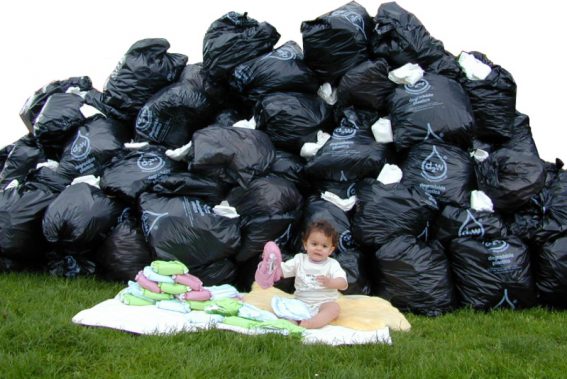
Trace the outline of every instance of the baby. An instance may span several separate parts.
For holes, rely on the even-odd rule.
[[[339,317],[340,307],[336,301],[339,295],[338,290],[346,290],[348,286],[345,272],[337,261],[330,257],[337,245],[339,235],[329,222],[321,220],[311,223],[304,232],[303,243],[306,253],[298,253],[291,260],[281,263],[281,255],[277,246],[274,242],[268,242],[264,249],[263,260],[260,264],[256,276],[256,280],[263,288],[267,288],[282,277],[295,277],[295,300],[276,296],[272,301],[272,306],[277,316],[298,321],[300,326],[310,329],[323,327]],[[280,263],[280,267],[275,267],[274,264]]]

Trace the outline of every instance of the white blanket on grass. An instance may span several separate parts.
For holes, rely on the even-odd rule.
[[[187,314],[160,309],[154,306],[130,306],[123,304],[118,299],[108,299],[91,308],[81,311],[72,318],[72,322],[82,325],[104,327],[140,334],[156,334],[166,335],[184,332],[191,332],[213,328],[233,331],[246,334],[261,334],[273,332],[268,330],[250,329],[219,323],[214,324],[205,312],[194,310]],[[379,343],[386,344],[392,343],[388,327],[367,331],[361,331],[340,326],[328,325],[320,329],[305,330],[301,341],[308,344],[315,343],[334,345],[346,345]],[[199,322],[195,322],[195,314],[189,316],[194,312],[199,312]]]

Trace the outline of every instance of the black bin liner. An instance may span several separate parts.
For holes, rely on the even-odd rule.
[[[101,189],[106,193],[118,197],[127,202],[134,203],[139,195],[150,188],[163,177],[167,176],[176,171],[180,171],[181,167],[179,163],[171,160],[166,156],[163,148],[149,146],[139,150],[135,150],[128,153],[124,156],[116,156],[110,163],[101,176],[100,183]]]
[[[422,79],[412,85],[398,85],[389,100],[389,104],[391,112],[391,120],[395,145],[398,150],[406,149],[417,143],[428,140],[436,140],[468,148],[475,126],[475,122],[471,105],[467,95],[458,82],[443,76],[431,73],[425,73]]]
[[[152,262],[153,258],[151,250],[145,241],[145,237],[131,208],[126,208],[122,213],[106,239],[100,245],[96,253],[97,265],[97,269],[100,275],[108,280],[120,281],[124,282],[129,280],[133,280],[137,273]]]
[[[420,241],[415,237],[406,235],[397,237],[384,245],[375,253],[376,263],[374,279],[377,280],[377,295],[388,300],[396,307],[403,311],[408,311],[429,316],[438,316],[452,310],[455,304],[454,288],[448,259],[441,244],[437,240],[427,243]]]
[[[462,305],[469,306],[475,309],[488,310],[499,308],[519,309],[534,306],[536,302],[535,287],[534,279],[532,275],[530,257],[528,249],[517,237],[510,237],[504,240],[489,240],[483,241],[467,238],[461,238],[453,240],[448,251],[454,276],[455,284]]]
[[[149,38],[137,41],[127,51],[108,78],[102,93],[95,90],[87,92],[86,102],[98,109],[108,116],[112,116],[121,120],[131,121],[135,119],[139,111],[152,95],[168,85],[176,82],[189,58],[182,54],[168,53],[171,44],[164,38]]]
[[[320,98],[315,95],[291,92],[285,93],[277,92],[266,95],[256,104],[254,116],[258,129],[263,130],[267,133],[276,148],[299,154],[304,143],[309,142],[317,142],[317,134],[318,130],[328,131],[332,130],[334,126],[332,108]]]
[[[506,238],[508,234],[507,230],[501,217],[497,213],[486,211],[478,211],[471,208],[464,208],[447,205],[437,218],[434,227],[435,238],[446,244],[450,243],[453,239],[462,238],[468,238],[482,240],[493,240]]]
[[[536,259],[535,272],[537,291],[538,289],[538,298],[540,302],[546,305],[561,309],[567,309],[567,236],[563,235],[555,239],[544,244]]]
[[[339,103],[343,106],[353,105],[360,107],[373,109],[382,112],[386,112],[388,104],[387,100],[397,85],[388,79],[389,67],[387,62],[383,59],[368,60],[347,71],[342,77],[337,88],[337,96]]]
[[[276,150],[275,158],[270,169],[271,173],[282,178],[294,183],[301,193],[306,193],[310,185],[304,174],[305,160],[298,155],[282,150]]]
[[[508,149],[502,148],[489,155],[489,157],[482,162],[476,164],[475,168],[477,179],[479,189],[486,193],[492,200],[495,208],[504,211],[511,212],[528,202],[532,196],[540,192],[545,184],[545,170],[544,163],[539,158],[528,153],[520,152]]]
[[[76,130],[80,126],[87,120],[81,111],[84,101],[82,97],[76,94],[70,93],[56,93],[49,97],[43,108],[38,115],[34,124],[34,129],[33,133],[38,143],[45,151],[47,157],[58,160],[62,152],[64,145],[67,140]]]
[[[280,235],[284,234],[288,227],[298,219],[303,200],[302,196],[293,183],[276,176],[269,176],[253,180],[247,189],[236,187],[229,193],[226,200],[236,209],[241,218],[242,245],[235,257],[236,262],[242,262],[261,255],[266,242],[277,239]]]
[[[215,261],[214,261],[207,265],[195,267],[189,267],[191,274],[198,277],[202,281],[204,286],[210,286],[234,283],[237,277],[237,273],[238,267],[231,259],[227,258]]]
[[[27,190],[39,189],[49,191],[57,194],[63,191],[71,182],[71,180],[61,175],[51,168],[43,166],[39,168],[30,170],[25,178],[24,187]]]
[[[417,236],[421,234],[438,210],[437,203],[433,197],[422,190],[418,188],[406,186],[400,183],[396,183],[385,185],[375,180],[365,179],[358,184],[357,193],[358,198],[355,213],[352,220],[352,232],[355,240],[364,246],[376,249],[388,242],[393,238],[400,235],[408,235]]]
[[[232,257],[236,254],[241,242],[240,227],[240,218],[229,218],[215,214],[210,206],[195,198],[183,196],[177,197],[167,197],[149,193],[145,193],[140,196],[139,205],[141,212],[140,220],[146,238],[158,259],[167,260],[178,260],[184,263],[192,270],[201,267],[205,267],[213,262]]]
[[[29,134],[22,137],[17,141],[13,145],[0,172],[0,188],[4,188],[8,184],[15,179],[21,184],[30,170],[36,167],[38,162],[45,160],[45,157],[41,148],[39,148],[33,135]]]
[[[316,93],[319,86],[317,77],[304,61],[302,49],[295,41],[289,41],[281,46],[266,54],[243,63],[239,65],[235,68],[230,82],[231,86],[236,91],[246,96],[249,101],[254,103],[267,93],[274,92],[285,92],[290,91],[312,93]]]
[[[511,136],[509,140],[502,145],[502,148],[505,148],[521,152],[530,154],[539,158],[539,153],[531,132],[530,121],[528,116],[519,112],[516,112]]]
[[[189,163],[189,171],[201,172],[211,169],[223,169],[228,178],[244,187],[248,186],[255,177],[262,176],[268,173],[275,156],[275,149],[268,136],[263,132],[258,130],[236,127],[229,127],[211,126],[198,131],[193,135],[192,144],[192,156]]]
[[[460,148],[455,146],[439,143],[421,143],[411,148],[405,161],[402,165],[403,177],[402,181],[405,185],[418,187],[430,194],[440,203],[457,205],[465,207],[470,206],[470,193],[476,186],[474,165],[468,153]]]
[[[188,142],[195,131],[209,125],[216,111],[216,104],[207,92],[204,82],[204,75],[201,64],[192,64],[186,66],[179,81],[164,88],[152,96],[139,112],[136,121],[136,132],[137,140],[153,142],[171,148],[176,148],[182,146]]]
[[[49,205],[44,214],[42,226],[44,236],[50,243],[55,244],[57,252],[72,255],[81,255],[94,250],[97,243],[104,239],[109,231],[115,223],[116,219],[122,212],[122,206],[114,199],[107,196],[98,188],[85,183],[78,183],[68,187],[57,196]]]
[[[79,127],[75,134],[69,139],[64,149],[57,171],[61,175],[71,180],[79,176],[90,175],[100,176],[106,164],[122,151],[124,143],[130,140],[131,136],[130,128],[126,125],[118,121],[98,115],[96,115],[86,120],[85,124]]]
[[[305,166],[305,172],[308,177],[335,181],[340,182],[351,181],[356,181],[366,177],[377,177],[387,159],[389,152],[389,148],[387,144],[380,144],[376,142],[370,129],[359,129],[347,126],[341,126],[335,128],[330,138],[314,157],[310,158]]]
[[[45,252],[47,243],[42,232],[42,221],[46,208],[57,196],[50,191],[41,189],[24,191],[21,187],[0,191],[0,257],[16,261],[26,267],[33,266],[42,261],[42,256]]]
[[[443,43],[431,36],[425,27],[415,15],[407,11],[401,7],[395,2],[388,2],[380,5],[377,14],[374,18],[376,26],[372,35],[372,52],[374,56],[387,59],[395,69],[408,63],[416,63],[425,69],[431,64],[439,60],[443,59],[445,52]]]
[[[306,63],[324,80],[333,82],[339,80],[342,74],[369,58],[368,43],[373,25],[372,20],[364,7],[354,1],[352,1],[328,13],[322,15],[313,20],[301,22],[301,30]]]
[[[266,22],[260,23],[246,14],[241,14],[231,11],[215,21],[210,25],[203,38],[203,66],[212,81],[227,81],[236,66],[258,56],[270,52],[281,36],[272,25]]]
[[[196,197],[209,204],[218,204],[225,199],[230,189],[230,186],[218,178],[211,175],[206,175],[205,173],[199,174],[191,172],[181,172],[158,178],[156,184],[151,188],[150,192],[152,192],[164,195],[187,196]]]
[[[93,88],[91,80],[88,76],[82,76],[80,77],[71,77],[67,79],[53,81],[39,89],[30,97],[28,98],[20,111],[20,117],[31,134],[33,131],[33,125],[35,122],[36,118],[41,111],[46,102],[50,96],[56,93],[65,93],[70,87],[76,87],[81,91],[87,91]]]
[[[464,74],[460,80],[461,84],[468,95],[471,103],[477,127],[477,134],[482,137],[498,141],[505,141],[509,139],[513,133],[516,104],[516,84],[511,74],[502,67],[491,62],[484,54],[474,51],[469,53],[486,65],[490,66],[491,70],[490,74],[483,80],[469,80]]]

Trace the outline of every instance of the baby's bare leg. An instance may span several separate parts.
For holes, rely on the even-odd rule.
[[[310,329],[320,328],[328,324],[334,320],[338,318],[340,311],[340,306],[335,302],[328,302],[321,305],[319,309],[319,313],[314,316],[310,319],[301,321],[299,325],[305,328]]]

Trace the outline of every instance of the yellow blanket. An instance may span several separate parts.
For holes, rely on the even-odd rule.
[[[341,295],[337,302],[341,308],[341,312],[339,318],[330,324],[365,331],[378,329],[388,326],[390,330],[401,331],[409,331],[411,326],[402,313],[389,302],[378,297],[373,297],[361,295]],[[292,298],[292,295],[273,287],[267,289],[263,289],[256,283],[254,283],[251,292],[244,295],[244,301],[265,310],[273,312],[271,305],[271,300],[273,296],[279,296]]]

